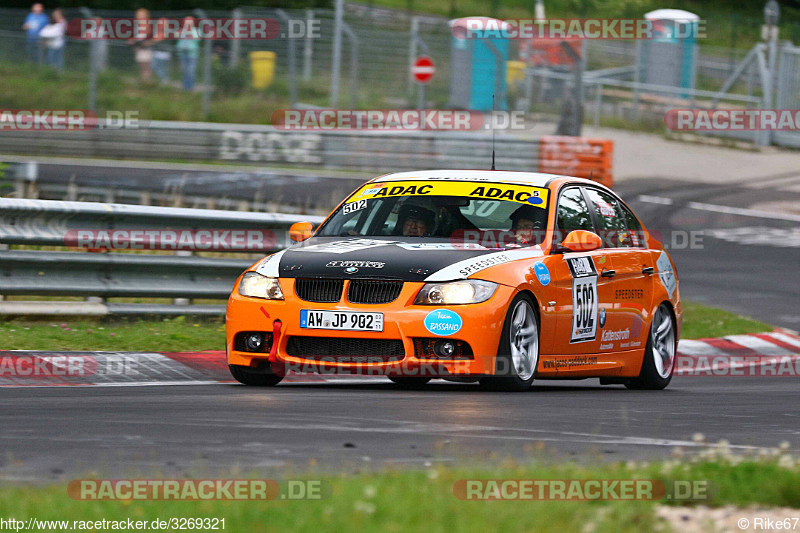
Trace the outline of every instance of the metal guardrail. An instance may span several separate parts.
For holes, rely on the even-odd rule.
[[[119,204],[21,199],[0,199],[0,244],[20,244],[50,246],[64,246],[65,236],[69,230],[88,229],[133,229],[142,230],[185,229],[190,230],[241,229],[274,230],[278,239],[275,249],[285,248],[290,243],[286,241],[286,231],[292,223],[302,219],[317,223],[323,221],[322,217],[293,214],[248,212]]]
[[[247,163],[280,163],[332,169],[359,169],[380,172],[426,168],[450,168],[457,169],[484,168],[491,159],[492,137],[487,131],[474,132],[430,131],[285,131],[270,126],[254,125],[152,121],[134,129],[100,129],[84,131],[4,131],[0,139],[0,153],[21,154],[28,156],[54,156],[199,161],[217,161]],[[538,138],[522,139],[500,133],[496,136],[496,150],[506,170],[536,171],[538,167]]]
[[[0,248],[0,285],[0,295],[63,296],[93,297],[91,302],[0,302],[0,314],[222,314],[224,305],[188,305],[188,298],[226,299],[237,276],[260,256],[262,251],[248,259],[194,256],[147,253],[92,253],[71,251],[8,250],[9,245],[64,246],[67,232],[80,229],[101,230],[233,230],[240,229],[273,230],[277,238],[272,249],[262,250],[264,254],[285,247],[288,226],[301,219],[320,224],[322,217],[267,213],[257,213],[92,203],[37,200],[0,199]],[[117,297],[155,298],[176,298],[175,304],[142,304],[108,303],[96,300]]]

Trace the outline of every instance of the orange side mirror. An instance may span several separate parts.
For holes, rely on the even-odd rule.
[[[297,242],[301,242],[307,239],[312,235],[313,231],[313,227],[312,223],[303,221],[304,222],[297,222],[291,225],[289,229],[289,236],[291,240]]]
[[[569,233],[561,244],[564,247],[574,252],[587,252],[602,248],[603,244],[602,239],[596,234],[592,232],[584,230],[574,230]]]

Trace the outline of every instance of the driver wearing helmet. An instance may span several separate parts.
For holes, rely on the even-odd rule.
[[[403,236],[420,237],[430,235],[435,223],[435,212],[420,206],[406,204],[400,208],[398,220],[398,226],[401,230]]]
[[[544,225],[542,218],[544,210],[528,205],[523,205],[514,211],[509,217],[512,223],[511,229],[516,239],[518,244],[523,245],[535,244],[538,239],[535,231],[543,229]]]

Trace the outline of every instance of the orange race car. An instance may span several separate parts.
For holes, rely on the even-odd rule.
[[[352,193],[314,232],[310,222],[293,224],[289,235],[300,243],[257,262],[238,279],[227,306],[227,358],[233,377],[248,385],[276,385],[288,371],[383,374],[404,387],[422,386],[432,378],[478,382],[491,389],[527,390],[535,379],[573,379],[599,377],[602,384],[620,384],[639,389],[662,389],[671,381],[682,316],[676,272],[670,256],[615,193],[594,182],[577,178],[525,172],[441,170],[389,174],[373,179]]]

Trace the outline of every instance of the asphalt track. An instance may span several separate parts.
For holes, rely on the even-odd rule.
[[[0,388],[3,409],[0,419],[0,480],[58,479],[94,472],[100,475],[191,475],[221,473],[236,467],[265,473],[286,467],[355,470],[391,465],[402,468],[440,462],[466,465],[478,460],[537,457],[570,458],[581,462],[667,457],[676,446],[692,447],[692,435],[700,431],[710,440],[727,439],[735,447],[772,447],[788,440],[796,451],[800,440],[797,377],[676,377],[668,389],[660,392],[629,391],[618,386],[602,387],[594,380],[571,382],[542,382],[527,394],[486,393],[474,386],[437,382],[424,391],[400,391],[388,382],[288,384],[272,389],[255,389],[230,384],[183,386]],[[754,188],[749,184],[702,186],[662,180],[634,180],[616,187],[651,229],[659,230],[669,239],[683,231],[703,231],[702,248],[672,250],[680,276],[682,297],[727,308],[785,327],[800,329],[800,244],[794,236],[800,221],[775,213],[730,212],[769,200],[800,201],[800,194],[775,187]],[[753,227],[756,234],[771,236],[765,240],[732,238],[729,231]]]
[[[694,432],[701,432],[710,440],[727,439],[736,447],[776,447],[782,440],[797,445],[800,416],[797,409],[797,378],[677,377],[668,389],[660,392],[629,391],[620,387],[600,387],[595,380],[568,383],[545,382],[526,394],[482,392],[477,386],[448,383],[433,384],[425,391],[399,391],[389,381],[372,383],[288,384],[267,390],[230,384],[187,386],[3,388],[0,480],[15,481],[54,479],[93,474],[101,476],[138,475],[190,476],[230,474],[236,470],[261,473],[314,468],[351,471],[386,467],[422,467],[432,463],[471,464],[476,460],[566,458],[583,462],[668,457],[676,446],[692,448]]]

